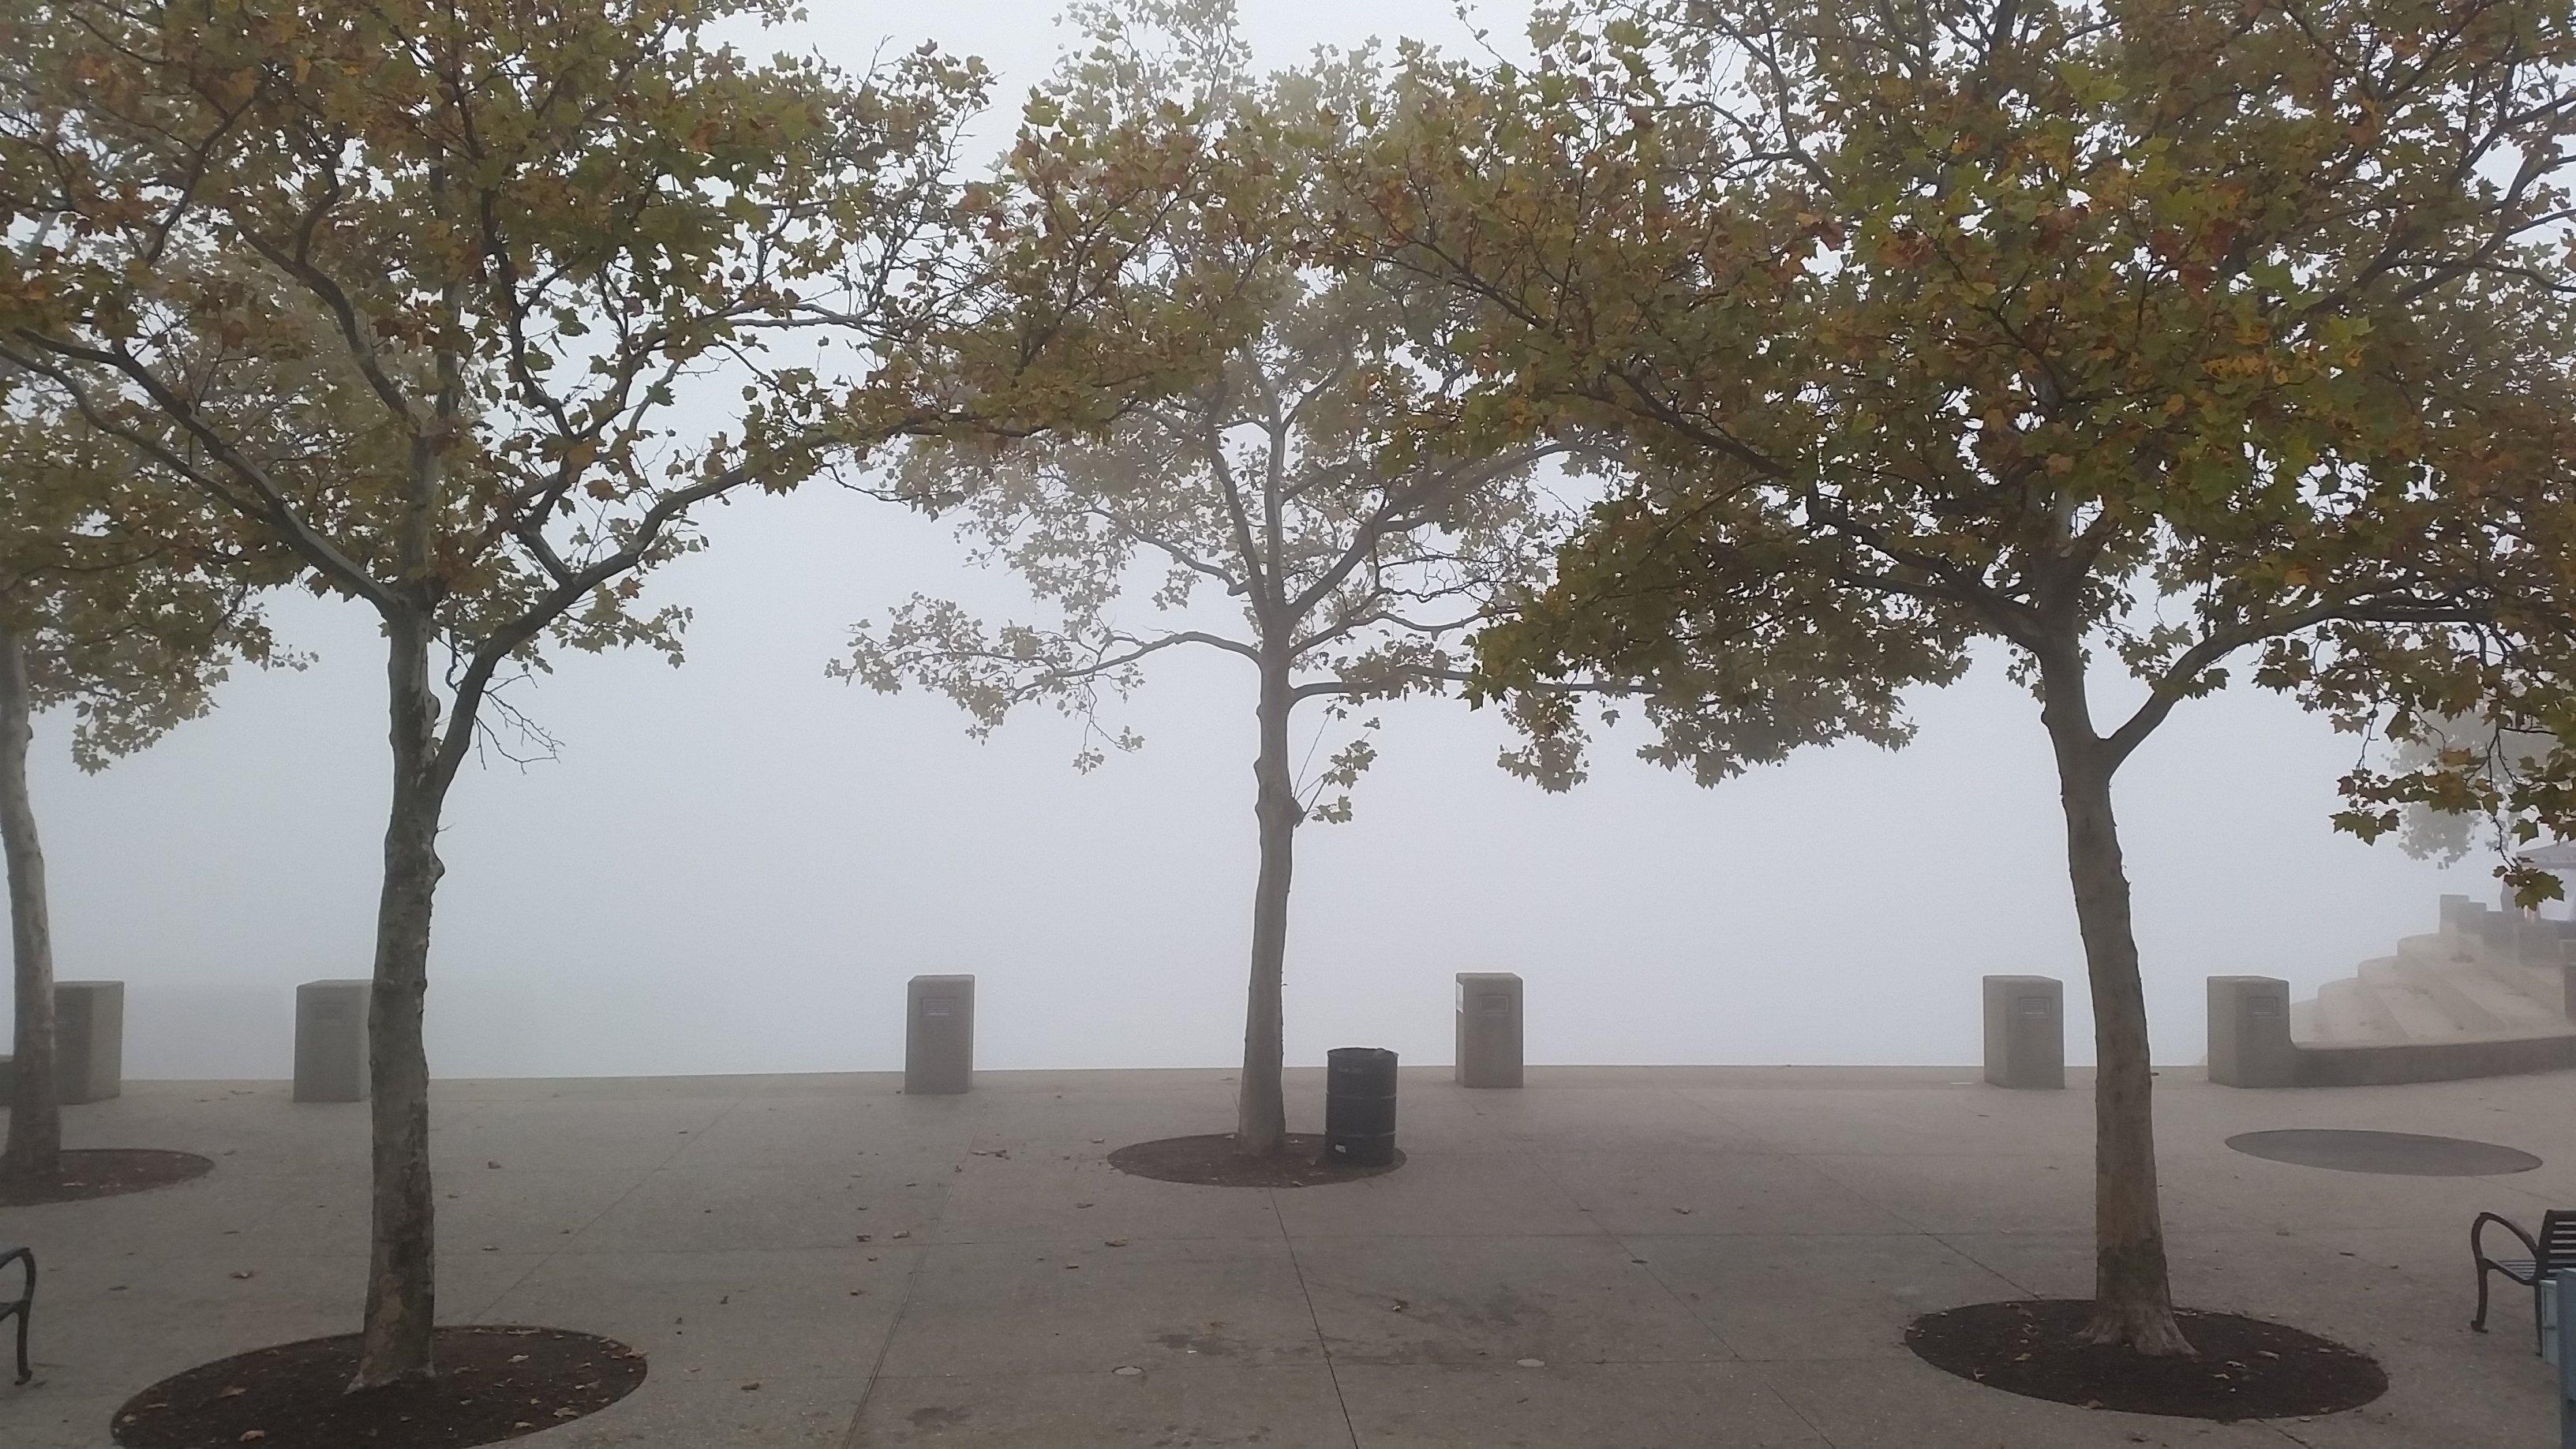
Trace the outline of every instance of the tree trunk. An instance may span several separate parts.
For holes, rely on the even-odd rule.
[[[1286,1134],[1281,1076],[1284,1062],[1283,1011],[1284,960],[1295,832],[1302,818],[1288,756],[1289,719],[1294,704],[1289,662],[1267,657],[1262,661],[1258,715],[1260,746],[1256,764],[1259,853],[1243,1063],[1238,1098],[1237,1150],[1247,1155],[1266,1155],[1281,1150]]]
[[[433,896],[443,870],[435,846],[446,783],[437,770],[438,704],[430,684],[429,621],[414,615],[390,622],[389,687],[394,786],[388,824],[368,1028],[372,1123],[372,1241],[361,1355],[353,1388],[361,1389],[428,1377],[434,1372],[434,1209],[429,1154],[428,1076],[422,1032]]]
[[[2054,746],[2066,822],[2068,863],[2091,987],[2096,1045],[2096,1284],[2093,1315],[2080,1337],[2088,1343],[2123,1345],[2145,1355],[2193,1355],[2174,1318],[2162,1229],[2154,1143],[2149,1042],[2137,948],[2110,787],[2118,762],[2092,726],[2081,650],[2071,641],[2052,659],[2043,659],[2043,718]]]
[[[44,863],[27,784],[27,759],[32,738],[32,697],[22,635],[0,630],[0,847],[4,847],[12,936],[15,1008],[13,1076],[9,1127],[5,1149],[0,1149],[0,1179],[47,1182],[60,1177],[61,1123],[56,1074],[55,983]]]

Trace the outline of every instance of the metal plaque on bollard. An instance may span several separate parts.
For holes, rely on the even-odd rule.
[[[358,1103],[369,1096],[369,1066],[367,1024],[372,982],[363,978],[302,983],[296,993],[293,1100],[300,1102]]]
[[[1455,1081],[1468,1088],[1520,1088],[1524,1082],[1523,980],[1514,973],[1459,973],[1456,977]]]
[[[1357,1166],[1384,1166],[1394,1161],[1398,1054],[1386,1049],[1349,1047],[1328,1051],[1325,1123],[1325,1152],[1330,1161]]]
[[[1987,1083],[2014,1089],[2063,1090],[2065,1083],[2063,984],[2059,979],[2039,976],[1987,976],[1983,978],[1984,1076]]]
[[[904,1092],[908,1094],[958,1094],[970,1090],[973,1062],[975,976],[968,974],[915,976],[908,985]]]

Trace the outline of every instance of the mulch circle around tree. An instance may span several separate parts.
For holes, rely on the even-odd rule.
[[[1109,1165],[1132,1175],[1185,1184],[1236,1187],[1298,1188],[1344,1182],[1383,1175],[1401,1167],[1407,1159],[1396,1149],[1392,1161],[1384,1165],[1356,1166],[1326,1160],[1321,1134],[1290,1133],[1281,1152],[1255,1158],[1238,1153],[1232,1133],[1163,1139],[1124,1146],[1108,1154]]]
[[[2373,1358],[2291,1327],[2232,1314],[2176,1310],[2180,1328],[2199,1353],[2195,1358],[2149,1357],[2121,1347],[2083,1344],[2076,1337],[2091,1315],[2089,1300],[2023,1300],[1970,1305],[1917,1317],[1905,1333],[1906,1346],[1936,1368],[2015,1394],[2096,1409],[2228,1421],[2336,1413],[2367,1404],[2387,1391],[2387,1376]]]
[[[123,1404],[110,1424],[114,1441],[127,1449],[355,1449],[454,1449],[520,1438],[597,1412],[632,1392],[647,1375],[644,1355],[613,1340],[567,1331],[523,1326],[451,1326],[436,1330],[434,1379],[353,1393],[347,1390],[359,1359],[359,1336],[347,1335],[270,1347],[210,1363],[161,1381]]]
[[[215,1166],[209,1158],[190,1153],[157,1149],[67,1149],[60,1154],[60,1174],[51,1181],[0,1180],[0,1206],[15,1207],[109,1197],[157,1189],[202,1176]]]

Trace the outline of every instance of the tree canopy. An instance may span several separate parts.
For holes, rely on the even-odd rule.
[[[835,673],[890,691],[915,681],[950,695],[987,732],[1019,704],[1045,699],[1086,721],[1085,768],[1134,736],[1096,724],[1104,699],[1135,687],[1152,657],[1179,648],[1212,649],[1252,666],[1261,869],[1255,890],[1252,985],[1236,1145],[1254,1156],[1277,1151],[1283,1138],[1280,999],[1294,830],[1305,821],[1348,818],[1351,787],[1373,758],[1372,717],[1320,764],[1294,756],[1292,719],[1303,704],[1337,720],[1361,703],[1444,689],[1465,676],[1464,637],[1513,591],[1533,585],[1564,511],[1546,489],[1541,467],[1577,446],[1561,438],[1484,441],[1447,425],[1478,376],[1445,338],[1465,321],[1457,293],[1392,266],[1329,265],[1328,174],[1317,159],[1351,148],[1383,77],[1374,54],[1324,55],[1306,68],[1259,77],[1222,0],[1086,7],[1086,40],[1027,105],[1021,139],[998,179],[1003,245],[1134,210],[1124,191],[1100,184],[1181,157],[1187,188],[1175,188],[1142,263],[1119,280],[1115,315],[1157,319],[1099,353],[1111,375],[1155,379],[1096,427],[1033,438],[958,434],[912,444],[887,491],[957,518],[988,559],[1011,567],[1057,618],[992,627],[951,601],[920,598],[857,630]]]
[[[233,664],[296,662],[278,648],[257,605],[260,586],[281,582],[288,569],[246,537],[225,538],[186,495],[136,479],[128,453],[57,411],[36,411],[0,426],[0,631],[16,636],[24,653],[32,709],[72,711],[71,755],[82,770],[94,772],[153,743],[177,725],[204,715]]]
[[[2320,6],[1963,1],[1910,8],[1651,0],[1548,12],[1536,68],[1416,64],[1401,115],[1350,190],[1355,246],[1379,247],[1483,300],[1492,382],[1486,412],[1541,427],[1618,425],[1650,461],[1567,548],[1548,594],[1479,644],[1498,691],[1597,667],[1651,673],[1665,755],[1721,775],[1748,757],[1736,725],[1769,687],[1766,631],[1837,621],[1817,642],[1893,690],[1954,674],[1971,639],[2001,640],[2041,702],[2066,800],[2071,875],[2094,985],[2102,1123],[2101,1270],[2092,1335],[2152,1352],[2187,1351],[2167,1306],[2135,944],[2110,797],[2110,777],[2177,707],[2242,671],[2354,726],[2411,734],[2429,710],[2462,713],[2526,680],[2552,710],[2571,633],[2565,426],[2570,361],[2565,260],[2574,32],[2561,5],[2358,0]],[[2140,698],[2098,719],[2094,674],[2105,662],[2135,681]],[[1562,712],[1534,716],[1542,751],[1569,726]]]
[[[18,8],[1,21],[0,210],[34,245],[0,259],[0,357],[131,454],[137,479],[166,483],[293,556],[312,586],[371,608],[386,629],[393,783],[370,1015],[375,1219],[360,1386],[428,1376],[434,1319],[426,1064],[420,1042],[441,809],[506,671],[542,667],[545,648],[645,645],[678,657],[685,609],[641,607],[642,574],[698,546],[691,511],[744,487],[780,490],[934,412],[930,333],[972,287],[958,244],[968,209],[951,173],[959,128],[985,84],[981,68],[925,48],[856,78],[809,58],[751,62],[710,35],[720,25],[785,19],[784,4],[713,0],[126,6],[67,0]],[[817,352],[788,353],[789,336],[830,340],[853,359],[827,372]],[[302,380],[279,397],[242,379]]]

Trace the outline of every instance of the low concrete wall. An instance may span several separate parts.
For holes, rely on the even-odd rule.
[[[2216,1084],[2252,1088],[2389,1085],[2535,1073],[2576,1068],[2576,1032],[2530,1036],[2386,1044],[2307,1046],[2291,1041],[2287,1026],[2288,982],[2275,978],[2232,976],[2209,978],[2209,1079]]]
[[[2404,1084],[2535,1073],[2576,1068],[2576,1033],[2543,1036],[2379,1045],[2294,1046],[2296,1080],[2282,1085],[2321,1087]]]

